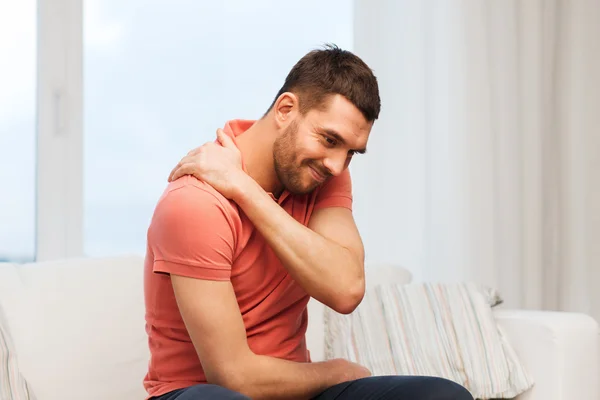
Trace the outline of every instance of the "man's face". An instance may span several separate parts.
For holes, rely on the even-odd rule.
[[[274,166],[278,178],[285,188],[291,192],[297,194],[309,193],[331,176],[336,176],[342,173],[348,166],[354,154],[365,150],[372,125],[353,104],[341,95],[334,95],[327,100],[328,105],[324,110],[312,109],[303,116],[299,115],[275,141],[273,149]]]

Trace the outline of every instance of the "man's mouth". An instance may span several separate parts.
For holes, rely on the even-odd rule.
[[[315,169],[314,168],[309,166],[309,167],[311,174],[316,181],[320,183],[324,182],[325,181],[327,177],[324,175],[320,173]]]

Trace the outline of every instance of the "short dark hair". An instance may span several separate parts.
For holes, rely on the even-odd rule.
[[[299,99],[300,112],[305,115],[310,109],[323,107],[327,98],[331,95],[338,94],[343,96],[359,109],[367,121],[372,122],[378,118],[380,110],[380,100],[377,80],[369,66],[357,56],[349,51],[343,50],[333,44],[326,44],[323,49],[312,50],[297,62],[286,77],[285,82],[277,94],[267,112],[271,110],[280,95],[286,92],[291,92],[297,95]]]

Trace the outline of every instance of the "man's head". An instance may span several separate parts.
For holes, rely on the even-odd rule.
[[[380,109],[380,100],[377,81],[370,68],[356,55],[333,46],[328,46],[324,49],[312,51],[303,57],[291,70],[266,115],[274,118],[279,133],[273,148],[273,156],[275,168],[279,181],[292,193],[307,193],[313,190],[328,177],[338,175],[348,166],[354,154],[364,153],[373,122],[378,118]]]

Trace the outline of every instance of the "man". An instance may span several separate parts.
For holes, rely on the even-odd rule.
[[[368,369],[342,359],[312,363],[306,346],[307,304],[310,296],[341,313],[351,313],[361,301],[365,291],[363,246],[352,216],[351,179],[347,168],[354,155],[365,153],[370,130],[381,109],[377,82],[369,67],[352,53],[330,46],[308,53],[293,68],[266,114],[258,121],[231,120],[217,134],[217,140],[190,152],[171,173],[169,184],[158,203],[148,231],[148,246],[145,267],[146,325],[152,357],[144,383],[151,398],[163,400],[251,399],[473,399],[464,388],[447,380],[424,377],[371,377]]]

